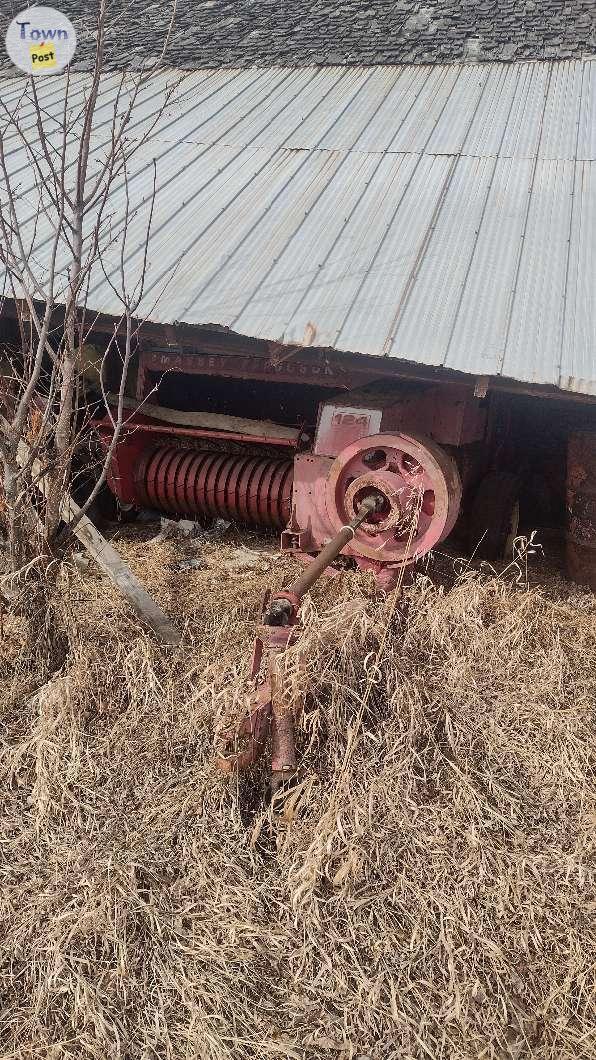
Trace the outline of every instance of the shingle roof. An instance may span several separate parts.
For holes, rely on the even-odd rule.
[[[228,66],[362,65],[492,60],[573,58],[596,54],[596,5],[593,0],[221,0],[219,0],[178,0],[172,40],[167,58],[168,64],[189,69]],[[172,0],[112,0],[110,11],[109,59],[113,66],[129,65],[150,52],[159,53],[172,10]],[[92,43],[90,33],[98,0],[52,0],[75,23],[82,38],[76,61],[79,67],[89,62]],[[0,17],[0,30],[4,30],[8,20],[28,5],[25,0],[4,0]]]

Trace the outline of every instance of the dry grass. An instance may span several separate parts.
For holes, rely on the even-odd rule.
[[[37,690],[30,663],[22,663],[17,625],[7,618],[2,643],[3,820],[1,837],[1,1059],[119,1058],[123,1060],[257,1058],[400,1058],[586,1058],[596,1056],[593,1009],[596,925],[594,710],[596,687],[596,607],[592,597],[507,586],[503,581],[466,576],[447,593],[424,578],[409,589],[395,614],[381,659],[377,653],[392,603],[373,598],[368,581],[351,573],[320,586],[307,610],[301,672],[297,648],[288,660],[287,680],[308,693],[301,734],[302,766],[298,785],[274,813],[261,802],[262,776],[229,782],[215,775],[211,762],[214,733],[241,706],[239,693],[263,584],[282,585],[288,561],[276,559],[267,574],[224,571],[226,545],[204,545],[205,569],[174,573],[175,543],[144,544],[131,535],[125,553],[167,610],[187,626],[182,650],[161,649],[144,635],[106,583],[72,569],[61,588],[60,615],[71,641],[67,661],[54,680]]]

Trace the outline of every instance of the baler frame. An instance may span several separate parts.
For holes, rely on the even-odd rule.
[[[227,348],[191,351],[173,340],[166,346],[141,348],[134,394],[127,398],[133,409],[109,470],[109,485],[124,508],[153,507],[168,514],[203,519],[220,516],[235,522],[280,529],[282,548],[304,558],[321,551],[339,528],[353,518],[367,491],[385,491],[385,509],[374,527],[365,523],[345,552],[361,567],[373,571],[384,588],[391,588],[400,565],[420,558],[453,530],[458,518],[462,497],[466,500],[486,465],[487,412],[486,389],[454,380],[443,386],[432,378],[397,376],[372,366],[369,359],[347,358],[346,363],[321,351],[276,348],[266,357]],[[398,535],[397,531],[422,480],[425,486],[420,532],[408,557],[403,554],[408,534],[407,518]],[[286,403],[271,418],[271,394],[281,386]],[[110,438],[111,421],[108,416],[96,424],[104,440]],[[383,452],[384,464],[367,467],[375,452]],[[310,402],[306,416],[293,410],[293,394],[302,409]],[[244,408],[244,396],[251,406],[262,392],[261,407]],[[166,388],[169,405],[164,407],[160,387]],[[188,408],[171,408],[172,396],[178,401]]]

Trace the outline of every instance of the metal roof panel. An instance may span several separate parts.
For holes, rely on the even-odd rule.
[[[477,375],[499,375],[596,395],[596,60],[415,66],[241,69],[159,73],[142,89],[128,131],[136,149],[130,161],[128,193],[121,177],[112,188],[108,205],[111,244],[102,262],[110,279],[118,274],[122,244],[129,288],[139,279],[154,181],[156,190],[142,312],[153,321],[224,325],[249,336],[439,365]],[[33,241],[37,268],[43,273],[52,229],[46,191],[37,185],[17,130],[4,141],[9,169],[18,184],[22,234]],[[133,89],[132,76],[112,73],[103,78],[94,131],[92,167],[100,167],[110,138],[114,105],[121,114]],[[57,144],[65,77],[40,82],[48,129]],[[122,305],[100,268],[94,268],[90,286],[90,309],[118,315]],[[23,101],[18,125],[28,143],[35,144],[36,130],[30,105]],[[14,108],[25,83],[10,78],[0,82],[1,100]],[[74,71],[70,80],[73,104],[81,101],[89,75]],[[169,85],[173,95],[156,125],[155,121]],[[132,206],[123,239],[127,197]],[[67,258],[58,258],[64,284]]]

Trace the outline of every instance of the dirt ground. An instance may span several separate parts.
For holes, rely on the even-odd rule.
[[[263,589],[280,587],[293,568],[271,539],[232,531],[196,540],[156,539],[156,526],[122,527],[116,541],[131,566],[184,633],[181,648],[164,648],[151,639],[96,569],[74,561],[62,577],[54,619],[67,645],[64,664],[48,682],[24,653],[20,620],[5,614],[0,644],[2,820],[0,835],[0,1060],[295,1058],[299,1060],[495,1060],[530,1057],[559,1060],[596,1057],[593,1002],[596,953],[595,764],[596,598],[552,574],[510,568],[499,578],[438,556],[400,598],[378,596],[369,578],[350,571],[319,584],[304,608],[304,633],[285,664],[288,687],[306,702],[300,725],[300,770],[295,786],[272,806],[266,802],[264,766],[238,780],[221,778],[213,766],[214,741],[224,725],[243,713],[248,659]]]

